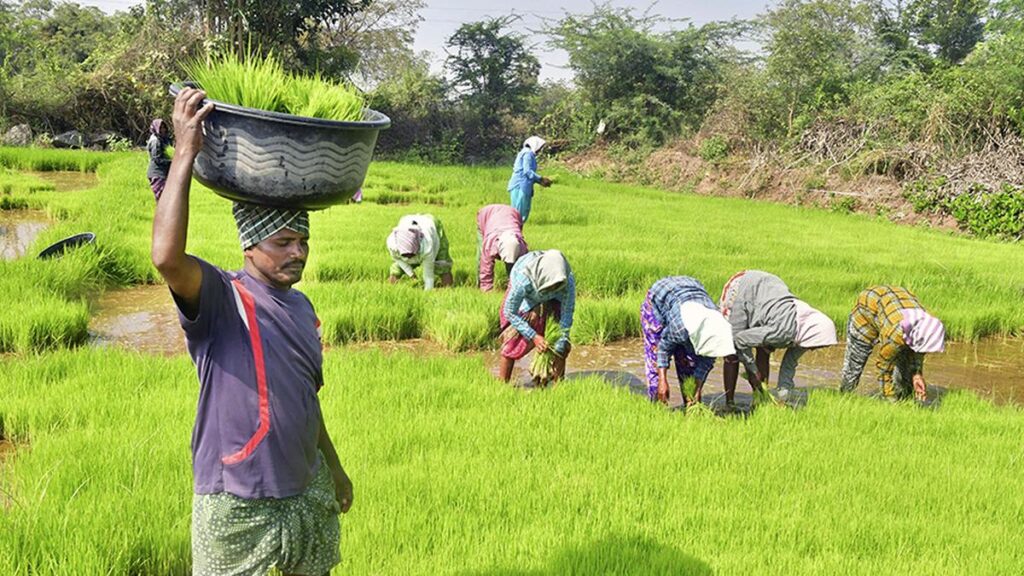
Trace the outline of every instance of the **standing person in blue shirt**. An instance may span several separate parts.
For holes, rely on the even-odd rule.
[[[551,181],[537,173],[537,161],[536,156],[547,142],[538,136],[532,136],[527,138],[514,163],[513,172],[508,184],[508,190],[510,194],[510,203],[521,215],[523,224],[525,224],[530,214],[535,183],[545,187],[551,186]]]
[[[669,399],[668,369],[672,360],[676,362],[676,371],[684,403],[688,406],[701,401],[701,390],[717,358],[735,354],[731,326],[718,310],[703,285],[696,279],[684,275],[661,278],[651,286],[639,313],[644,341],[645,363],[649,399],[667,404]],[[695,379],[694,396],[688,398],[684,381],[690,378]]]

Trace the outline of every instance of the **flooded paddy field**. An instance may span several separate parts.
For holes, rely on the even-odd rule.
[[[168,355],[186,352],[184,338],[169,291],[165,285],[145,285],[105,292],[98,300],[89,328],[92,346],[119,346],[144,353]],[[1024,404],[1024,339],[1008,338],[990,338],[974,342],[949,342],[945,353],[926,355],[924,373],[929,386],[938,390],[968,389],[999,404],[1008,403]],[[602,345],[576,345],[568,361],[567,376],[576,378],[591,374],[601,375],[615,384],[628,387],[640,394],[646,390],[642,339],[626,339]],[[805,354],[796,375],[797,388],[837,388],[845,349],[844,342],[839,345]],[[418,355],[457,356],[439,344],[425,339],[355,343],[348,346],[357,349],[379,349],[390,352],[400,351]],[[877,372],[873,356],[863,373],[859,392],[871,394],[877,391]],[[723,393],[720,369],[715,369],[703,389],[709,403]],[[527,368],[531,355],[517,362],[516,382],[528,387]],[[492,374],[496,375],[499,356],[496,351],[487,351],[482,353]],[[772,381],[774,385],[783,351],[772,354]],[[741,378],[737,393],[740,404],[746,401],[749,388]],[[672,404],[677,405],[680,397],[673,374]]]
[[[118,346],[144,353],[168,355],[186,352],[184,336],[179,324],[175,307],[168,289],[165,285],[143,285],[127,288],[107,291],[98,300],[89,326],[90,344],[99,347]]]
[[[98,177],[95,172],[69,171],[60,170],[62,171],[30,171],[25,173],[36,177],[52,185],[53,189],[60,192],[69,192],[89,189],[98,185],[99,181]]]
[[[948,236],[832,213],[671,193],[566,177],[555,193],[538,195],[527,233],[532,246],[561,248],[570,258],[580,289],[573,339],[607,344],[574,346],[566,382],[543,391],[514,389],[494,380],[497,356],[491,331],[501,296],[473,290],[474,212],[483,203],[506,202],[506,171],[379,163],[373,170],[399,187],[416,185],[445,200],[442,206],[411,197],[408,207],[369,202],[313,213],[311,274],[304,286],[327,328],[321,410],[356,485],[356,505],[343,521],[344,574],[784,573],[788,574],[1021,573],[1022,438],[1024,431],[1017,391],[983,383],[1014,379],[1020,368],[1020,342],[989,337],[929,358],[924,369],[935,390],[964,384],[980,394],[947,394],[936,411],[864,398],[876,388],[870,365],[858,395],[817,394],[802,410],[757,410],[748,418],[693,419],[614,388],[644,391],[642,349],[635,336],[637,305],[652,281],[665,274],[696,275],[713,295],[739,266],[769,269],[835,319],[848,312],[857,291],[875,282],[905,282],[946,321],[951,340],[1021,332],[1022,247]],[[45,207],[62,229],[95,231],[97,249],[45,263],[29,256],[1,264],[6,329],[16,335],[0,370],[0,421],[16,449],[0,459],[0,549],[0,573],[188,574],[191,494],[189,448],[199,390],[167,288],[158,284],[149,259],[153,202],[144,177],[145,157],[139,154],[109,161],[97,186],[74,191],[32,178],[39,191],[11,193]],[[405,211],[430,211],[446,222],[459,286],[426,292],[409,283],[386,286],[385,234]],[[225,269],[236,269],[241,258],[228,203],[196,184],[191,202],[189,251]],[[807,354],[797,378],[800,387],[835,387],[842,348]],[[721,369],[713,372],[704,401],[715,404]],[[702,227],[678,227],[679,216],[701,214]],[[666,259],[666,245],[687,246],[686,254]],[[73,322],[75,338],[48,338]],[[758,230],[759,244],[737,241],[748,230]],[[518,363],[517,382],[524,385],[528,357]],[[848,250],[847,239],[860,238],[864,250]]]

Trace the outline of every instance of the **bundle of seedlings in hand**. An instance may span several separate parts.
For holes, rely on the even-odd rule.
[[[715,416],[713,410],[701,402],[695,402],[685,406],[685,414],[688,416]],[[684,397],[684,401],[695,399],[697,390],[697,382],[695,378],[691,376],[684,379],[681,385],[681,390]]]
[[[771,405],[782,405],[770,392],[766,384],[762,383],[759,387],[754,387],[752,391],[752,406]]]
[[[210,99],[255,109],[340,121],[357,121],[362,119],[364,100],[354,87],[333,82],[317,74],[309,77],[287,73],[280,60],[272,54],[261,58],[250,52],[242,57],[234,52],[204,60],[194,60],[184,65],[183,69],[191,81],[204,90]]]
[[[546,323],[544,337],[548,344],[548,349],[542,352],[536,351],[529,368],[529,371],[534,380],[542,386],[546,385],[550,381],[554,375],[553,367],[556,356],[561,357],[554,351],[554,344],[561,339],[563,332],[558,319],[549,316]]]

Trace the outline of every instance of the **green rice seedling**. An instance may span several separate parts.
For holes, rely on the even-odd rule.
[[[116,153],[79,150],[68,150],[10,147],[0,147],[0,166],[19,170],[32,171],[66,171],[95,172],[100,165],[110,161],[127,157],[134,153],[128,152],[120,152]]]
[[[554,349],[554,345],[562,336],[563,332],[558,319],[550,315],[546,321],[544,337],[549,347],[543,351],[535,351],[529,369],[530,374],[539,385],[544,386],[553,378],[554,374],[553,368],[556,357],[561,357]]]
[[[573,330],[573,341],[581,343],[602,344],[640,334],[639,308],[645,294],[637,292],[610,298],[587,298],[586,305],[576,306]]]
[[[466,287],[454,287],[434,290],[425,294],[425,336],[443,345],[446,349],[457,352],[487,349],[495,346],[498,326],[498,315],[501,302],[500,293],[482,293],[474,288]]]
[[[364,102],[362,97],[353,87],[335,83],[323,78],[318,73],[312,76],[291,76],[286,86],[285,101],[289,113],[301,116],[350,121],[362,119]]]
[[[757,387],[752,390],[753,406],[777,406],[781,405],[777,399],[771,394],[766,384],[762,384],[761,386]]]
[[[251,52],[244,55],[229,52],[208,60],[194,59],[183,66],[186,75],[206,92],[208,97],[214,100],[256,109],[334,120],[358,120],[362,119],[363,99],[354,88],[329,81],[317,74],[310,76],[287,74],[279,58],[271,53],[264,57],[260,57]]]
[[[279,59],[272,53],[260,58],[250,52],[242,56],[231,51],[208,59],[195,59],[184,64],[183,69],[188,78],[204,90],[210,99],[256,109],[279,112],[286,112],[285,97],[287,90],[288,77]]]

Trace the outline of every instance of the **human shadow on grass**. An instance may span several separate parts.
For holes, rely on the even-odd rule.
[[[558,551],[543,567],[535,569],[525,569],[513,567],[498,567],[481,571],[464,572],[461,576],[544,576],[626,574],[641,574],[647,576],[673,575],[698,576],[710,575],[714,573],[707,563],[676,548],[642,536],[613,535],[592,543],[581,546],[567,546]]]

